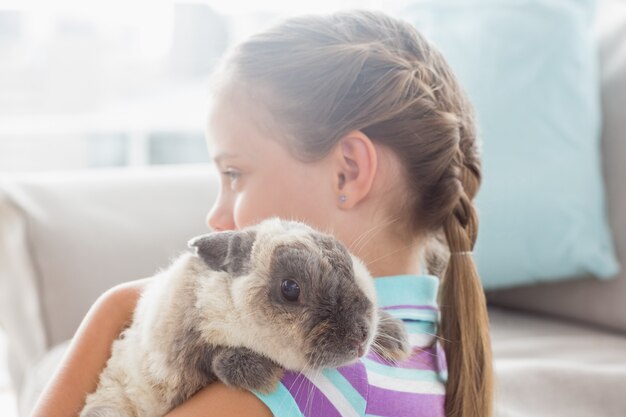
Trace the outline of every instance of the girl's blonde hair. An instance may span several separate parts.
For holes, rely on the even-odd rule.
[[[449,256],[450,252],[472,251],[478,233],[478,215],[472,202],[481,182],[481,168],[472,106],[442,54],[407,22],[379,11],[355,9],[326,14],[311,14],[286,18],[232,48],[221,60],[219,68],[212,74],[211,87],[215,94],[227,92],[244,108],[248,107],[257,127],[284,143],[294,156],[305,162],[321,159],[351,130],[360,130],[373,141],[392,150],[400,160],[405,185],[402,201],[396,205],[407,222],[403,229],[426,242],[423,254],[427,271],[441,277],[438,301],[442,312],[438,334],[446,355],[448,370],[445,407],[446,417],[491,417],[493,412],[493,379],[489,324],[484,292],[472,256]]]

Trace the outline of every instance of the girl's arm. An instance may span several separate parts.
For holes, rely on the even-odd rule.
[[[150,278],[144,278],[115,286],[100,296],[96,302],[91,307],[73,338],[60,364],[38,400],[36,405],[31,413],[31,417],[77,417],[84,404],[85,396],[96,389],[99,375],[104,368],[111,354],[111,345],[125,327],[130,323],[134,309],[143,288]]]
[[[183,404],[173,410],[164,417],[273,417],[273,414],[265,404],[253,394],[246,390],[242,390],[231,388],[219,381],[211,384],[199,391]]]
[[[118,285],[105,292],[91,307],[72,340],[68,349],[55,373],[41,395],[30,417],[77,417],[84,404],[87,394],[95,391],[99,376],[110,356],[112,343],[129,323],[142,290],[150,277]],[[198,392],[186,402],[170,412],[166,417],[236,417],[240,416],[253,417],[270,417],[274,416],[261,400],[248,391],[232,389],[220,382],[211,384]]]

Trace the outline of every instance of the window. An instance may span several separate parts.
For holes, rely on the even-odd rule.
[[[272,0],[261,3],[249,1],[102,0],[0,1],[0,172],[202,162],[209,160],[204,141],[205,113],[208,105],[207,78],[217,60],[230,44],[245,37],[282,16],[304,12],[324,12],[339,8],[372,6],[372,2],[319,0],[308,3]]]

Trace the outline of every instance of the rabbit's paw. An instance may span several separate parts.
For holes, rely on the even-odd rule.
[[[376,336],[371,349],[384,358],[393,361],[401,361],[406,359],[410,356],[411,348],[404,323],[400,320],[393,317],[384,310],[379,310],[379,322]]]
[[[87,407],[81,412],[80,417],[132,417],[120,410],[110,407],[98,406],[96,407]]]
[[[284,371],[282,367],[270,359],[244,347],[239,347],[235,348],[229,347],[220,350],[213,358],[213,369],[217,377],[226,384],[233,387],[242,388],[253,391],[258,391],[266,394],[272,392],[276,387]]]

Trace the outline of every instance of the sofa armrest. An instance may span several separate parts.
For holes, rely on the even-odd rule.
[[[17,390],[21,388],[24,373],[44,353],[53,346],[72,337],[92,303],[106,290],[119,283],[153,275],[158,269],[166,267],[172,259],[187,248],[186,243],[191,237],[210,231],[205,223],[206,214],[218,193],[218,179],[216,171],[210,164],[158,166],[139,168],[112,168],[82,171],[13,175],[0,182],[0,213],[2,217],[0,235],[0,292],[3,299],[0,309],[0,323],[7,331],[12,365],[11,374]]]
[[[0,189],[0,325],[8,336],[9,343],[8,358],[9,371],[16,387],[21,385],[23,376],[23,370],[32,363],[33,359],[43,355],[46,351],[46,330],[41,309],[37,278],[28,245],[26,220],[19,209],[4,190]]]

